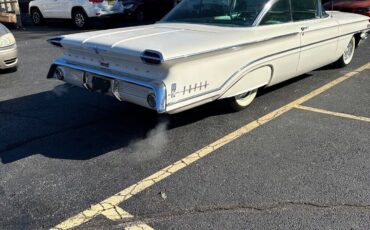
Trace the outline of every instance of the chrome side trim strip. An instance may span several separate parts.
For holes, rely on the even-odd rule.
[[[94,69],[73,64],[71,64],[62,59],[56,59],[51,68],[48,77],[50,79],[52,70],[56,68],[56,66],[62,66],[77,70],[84,72],[86,72],[109,78],[127,82],[133,84],[151,89],[154,93],[155,92],[157,103],[156,108],[155,108],[158,113],[162,113],[166,112],[166,87],[163,82],[148,82],[142,81],[127,77],[128,76],[121,76],[114,74]]]
[[[172,61],[177,59],[193,57],[194,56],[206,54],[210,53],[217,52],[224,50],[231,49],[236,49],[253,44],[260,43],[276,39],[283,38],[290,36],[294,36],[300,34],[300,32],[296,32],[292,33],[281,35],[274,37],[263,39],[251,42],[243,43],[235,45],[229,46],[211,50],[205,51],[200,52],[187,55],[183,55],[163,60],[166,61]]]

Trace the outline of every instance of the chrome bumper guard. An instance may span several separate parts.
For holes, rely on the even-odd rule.
[[[146,95],[142,95],[146,99],[150,93],[151,97],[154,94],[156,101],[154,108],[148,104],[144,105],[141,103],[135,103],[137,104],[156,110],[158,113],[162,113],[166,112],[166,88],[163,82],[148,81],[144,81],[131,78],[127,76],[118,75],[116,74],[87,67],[77,65],[69,63],[61,59],[57,59],[52,65],[47,76],[48,79],[52,78],[56,78],[56,71],[58,67],[67,68],[71,70],[79,71],[83,72],[83,76],[80,76],[81,80],[74,78],[71,75],[69,81],[65,78],[63,81],[82,87],[89,89],[88,84],[86,77],[87,74],[93,74],[108,79],[112,81],[111,91],[110,93],[118,99],[134,103],[136,101],[131,99],[138,96],[136,95],[145,92],[149,93]],[[132,95],[132,98],[125,96],[123,92],[125,92],[130,90],[129,95]],[[125,88],[131,86],[130,89]]]

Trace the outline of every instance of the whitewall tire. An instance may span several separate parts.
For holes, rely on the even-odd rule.
[[[228,100],[228,104],[232,111],[240,111],[244,109],[250,105],[254,100],[257,94],[258,89],[256,89],[231,98],[226,99]]]
[[[355,51],[356,46],[356,42],[355,37],[352,37],[344,52],[340,58],[335,64],[339,67],[344,67],[348,65],[352,62]]]

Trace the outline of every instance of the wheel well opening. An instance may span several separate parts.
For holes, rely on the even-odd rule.
[[[35,10],[38,10],[39,12],[39,8],[37,6],[34,6],[30,7],[30,13]]]
[[[355,41],[355,47],[357,48],[361,40],[361,33],[358,33],[354,35]]]
[[[73,6],[71,13],[71,17],[73,17],[73,14],[78,11],[79,11],[85,14],[86,16],[86,13],[83,8],[79,6],[75,6],[74,8]]]

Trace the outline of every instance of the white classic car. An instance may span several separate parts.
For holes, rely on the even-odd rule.
[[[120,29],[83,33],[52,38],[49,42],[64,49],[64,54],[54,61],[47,78],[55,78],[90,90],[112,95],[119,100],[131,102],[155,110],[159,113],[176,113],[214,100],[227,99],[234,110],[243,109],[253,101],[259,88],[270,86],[334,62],[342,66],[349,64],[353,57],[356,46],[366,37],[366,33],[370,28],[369,17],[347,13],[335,12],[325,12],[319,0],[184,0],[157,24]]]

